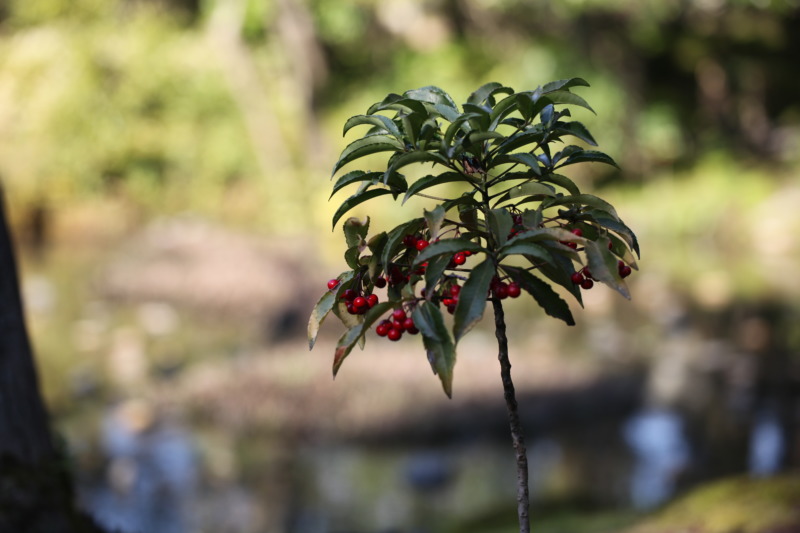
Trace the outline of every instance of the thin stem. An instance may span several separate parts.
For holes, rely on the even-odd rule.
[[[500,299],[492,298],[495,318],[495,330],[499,348],[498,358],[501,366],[501,377],[508,414],[513,446],[516,454],[517,474],[517,508],[520,533],[530,533],[528,473],[528,467],[524,435],[518,413],[514,387],[511,375],[511,366],[509,358],[503,307]]]

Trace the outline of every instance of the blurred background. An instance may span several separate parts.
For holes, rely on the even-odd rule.
[[[534,524],[542,531],[622,531],[690,489],[727,476],[766,478],[798,468],[800,399],[800,99],[800,0],[6,0],[0,4],[0,175],[20,255],[25,303],[45,400],[70,454],[83,505],[109,527],[145,532],[426,533],[514,531],[515,471],[490,319],[460,346],[452,402],[444,396],[418,341],[382,342],[370,337],[365,351],[353,351],[334,383],[329,371],[340,326],[328,322],[313,353],[304,339],[308,314],[329,280],[344,270],[342,234],[330,231],[329,170],[348,140],[340,134],[344,121],[390,93],[437,84],[460,101],[489,80],[527,91],[554,79],[582,76],[593,86],[577,90],[598,112],[574,111],[623,170],[586,165],[571,176],[583,187],[611,201],[642,243],[641,270],[630,277],[632,303],[601,286],[589,291],[571,329],[524,301],[509,302],[511,355],[531,461]],[[368,208],[377,229],[419,214],[422,204],[399,207],[376,199]],[[786,493],[765,491],[748,515],[763,517]]]

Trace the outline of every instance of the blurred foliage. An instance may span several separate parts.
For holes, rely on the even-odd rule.
[[[128,207],[118,213],[128,224],[150,214],[191,210],[267,231],[312,230],[324,235],[332,209],[322,184],[336,155],[345,145],[339,125],[383,94],[430,84],[449,87],[456,101],[464,101],[472,88],[490,80],[531,90],[544,80],[580,76],[590,81],[596,114],[579,117],[591,130],[603,132],[605,150],[621,164],[622,171],[592,168],[576,178],[595,188],[607,185],[631,202],[651,202],[667,188],[676,191],[669,203],[656,202],[666,217],[677,218],[684,236],[724,212],[728,204],[754,206],[739,189],[741,185],[762,198],[791,174],[800,152],[800,81],[792,68],[800,48],[800,3],[796,0],[569,0],[564,2],[509,0],[230,0],[9,0],[0,11],[0,176],[9,192],[15,220],[23,220],[29,206],[46,206],[56,217],[78,204],[112,201]],[[717,207],[699,210],[700,196],[690,198],[675,189],[679,182],[700,192]]]

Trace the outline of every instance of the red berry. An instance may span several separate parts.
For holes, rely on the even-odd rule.
[[[416,241],[415,246],[418,251],[421,251],[428,247],[430,243],[426,240],[422,239],[420,239]]]
[[[442,301],[442,303],[446,306],[448,306],[455,305],[456,301],[455,299],[451,298],[444,298]]]
[[[610,240],[608,244],[608,249],[611,250],[613,249],[613,244]]]
[[[390,329],[390,325],[388,323],[382,322],[377,325],[375,329],[377,334],[382,337],[385,337],[388,333]]]
[[[451,285],[449,289],[449,291],[450,295],[454,297],[458,296],[461,290],[460,286],[456,284],[457,285]]]
[[[573,234],[579,237],[583,237],[583,233],[581,229],[579,228],[575,228],[570,231],[573,233]]]
[[[518,214],[514,214],[512,218],[515,225],[522,225],[523,222],[522,215]]]
[[[394,310],[392,314],[392,318],[395,320],[400,321],[404,320],[406,318],[406,314],[404,310],[401,308],[399,308]]]
[[[402,331],[393,327],[388,330],[387,335],[387,336],[391,341],[395,341],[399,340],[402,336]]]
[[[578,245],[577,243],[573,242],[566,242],[565,244],[569,247],[573,249],[577,249]]]
[[[369,306],[367,299],[362,296],[357,296],[353,301],[352,305],[357,309],[361,309]]]
[[[457,265],[463,265],[466,261],[466,257],[463,252],[459,252],[453,255],[453,262]]]
[[[404,245],[408,248],[414,248],[416,243],[416,239],[414,235],[408,234],[403,237],[402,241]]]
[[[356,298],[357,294],[355,290],[351,289],[346,289],[342,295],[342,298],[349,302],[351,302]]]
[[[451,305],[447,305],[447,310],[450,314],[454,314],[455,308],[456,308],[456,304],[449,304]]]
[[[406,331],[407,333],[413,335],[418,334],[419,332],[419,330],[414,326],[415,327],[407,328]]]
[[[375,287],[380,288],[381,288],[385,287],[387,283],[386,279],[382,277],[378,277],[374,282]]]
[[[587,278],[583,280],[580,284],[581,288],[587,290],[591,289],[594,285],[594,284],[593,280]]]
[[[379,301],[378,295],[372,294],[368,296],[367,301],[369,308],[371,308],[375,306]]]
[[[592,278],[593,280],[593,276],[591,272],[588,267],[584,267],[583,270],[583,275],[587,278]]]
[[[573,284],[580,284],[584,281],[584,277],[582,273],[580,272],[574,272],[571,276],[570,278]]]
[[[348,302],[346,305],[346,309],[349,314],[357,314],[357,309],[353,306],[351,302]]]
[[[411,330],[411,329],[415,328],[415,324],[413,318],[409,317],[404,320],[403,325],[404,329],[407,331]]]
[[[337,279],[332,279],[328,281],[327,286],[329,290],[332,290],[338,286],[339,282],[339,280]]]
[[[513,282],[508,285],[507,292],[508,290],[508,296],[512,298],[516,298],[520,296],[521,292],[521,288],[520,287],[516,282]]]
[[[505,283],[501,283],[495,290],[495,296],[499,299],[504,299],[508,297],[509,295],[508,287]]]
[[[468,250],[467,250],[463,252],[465,256],[469,257],[470,256],[472,255],[472,252]]]
[[[625,278],[629,276],[632,272],[632,271],[631,267],[626,264],[622,263],[624,264],[619,265],[619,269],[618,271],[621,278]]]
[[[406,329],[405,328],[404,324],[405,320],[394,320],[392,323],[391,327],[398,330],[398,331],[402,332]]]

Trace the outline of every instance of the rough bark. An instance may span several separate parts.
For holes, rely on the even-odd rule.
[[[515,451],[517,470],[517,507],[520,533],[530,533],[528,467],[526,450],[523,431],[519,417],[514,385],[511,376],[511,366],[508,354],[508,346],[506,334],[506,328],[502,303],[497,299],[492,299],[495,318],[495,331],[499,349],[498,357],[501,368],[501,379],[503,384],[504,394],[509,420],[513,446]]]

